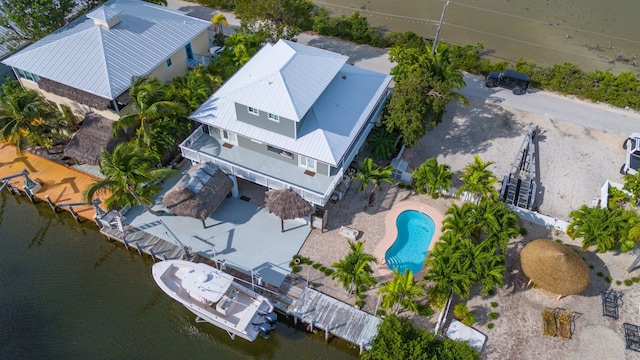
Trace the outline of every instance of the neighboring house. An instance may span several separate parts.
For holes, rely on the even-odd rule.
[[[236,186],[232,194],[238,196],[236,176],[272,189],[291,188],[312,204],[324,206],[331,197],[336,186],[345,179],[345,172],[360,149],[383,109],[391,76],[360,68],[347,64],[348,57],[328,51],[280,39],[275,45],[268,44],[189,117],[203,124],[180,146],[183,156],[196,163],[211,161],[229,174]]]
[[[187,72],[188,68],[209,61],[208,29],[210,22],[190,17],[181,12],[138,0],[110,0],[51,34],[2,61],[5,65],[10,66],[24,87],[38,90],[48,99],[60,105],[69,107],[75,113],[82,116],[91,112],[112,120],[117,120],[131,109],[128,93],[133,77],[142,76],[156,77],[165,82]]]

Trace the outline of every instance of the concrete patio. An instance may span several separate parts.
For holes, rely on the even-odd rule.
[[[260,274],[262,281],[278,287],[290,271],[288,264],[301,248],[311,230],[307,222],[300,220],[285,220],[285,232],[281,232],[279,218],[257,203],[263,203],[265,189],[256,185],[241,183],[240,188],[241,199],[228,198],[205,220],[205,227],[199,219],[172,215],[154,216],[139,206],[134,207],[126,213],[124,222],[181,247],[187,246],[190,251],[207,258],[225,261],[226,265],[249,275]],[[180,179],[190,166],[186,165],[174,176],[163,183],[163,189],[155,199],[154,210],[167,210],[162,204],[162,196]]]

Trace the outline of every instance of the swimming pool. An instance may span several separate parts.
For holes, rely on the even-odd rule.
[[[432,218],[422,212],[414,210],[406,210],[399,214],[396,220],[397,236],[395,241],[385,254],[385,258],[388,268],[392,270],[397,269],[400,273],[404,273],[408,268],[415,274],[421,270],[434,234],[435,224]]]

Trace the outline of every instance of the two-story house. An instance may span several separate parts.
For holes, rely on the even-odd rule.
[[[346,170],[362,147],[369,133],[380,115],[389,92],[390,76],[347,64],[348,57],[328,51],[280,39],[275,45],[267,44],[242,68],[189,117],[203,124],[180,146],[184,157],[195,163],[212,162],[228,173],[236,185],[233,195],[238,196],[236,176],[272,189],[291,188],[312,204],[324,206],[330,198],[335,188],[344,178]]]
[[[49,35],[5,59],[1,62],[12,68],[24,88],[39,90],[47,99],[70,109],[78,115],[83,116],[88,113],[94,113],[111,120],[117,120],[131,109],[128,93],[133,77],[142,76],[156,77],[165,82],[185,73],[200,61],[208,61],[209,55],[208,22],[187,16],[183,13],[139,0],[110,0]]]

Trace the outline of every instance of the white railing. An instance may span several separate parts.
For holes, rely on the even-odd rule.
[[[343,173],[342,168],[337,174],[325,194],[320,194],[289,183],[284,182],[266,175],[206,154],[190,148],[201,136],[205,135],[201,124],[180,146],[183,157],[198,163],[205,162],[211,162],[227,173],[261,185],[271,189],[279,189],[288,188],[294,191],[311,203],[323,206],[327,203],[335,188],[341,180]]]
[[[194,59],[190,61],[189,62],[188,66],[193,69],[194,68],[196,68],[201,65],[209,65],[211,61],[211,57],[206,55],[204,55],[194,54]]]

